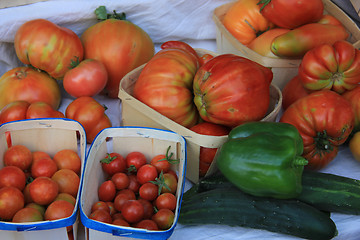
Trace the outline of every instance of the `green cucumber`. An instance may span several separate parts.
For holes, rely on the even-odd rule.
[[[329,216],[321,211],[307,204],[297,200],[289,200],[259,197],[254,196],[244,193],[235,187],[228,187],[224,188],[217,188],[199,193],[189,195],[183,200],[178,222],[185,225],[214,224],[222,224],[267,230],[273,232],[281,233],[308,239],[332,239],[337,233],[336,226]]]

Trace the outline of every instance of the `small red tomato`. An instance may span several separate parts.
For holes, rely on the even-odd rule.
[[[121,212],[124,204],[126,204],[124,203],[130,200],[135,200],[135,197],[132,196],[128,194],[121,194],[121,193],[117,195],[114,200],[114,206],[117,211]]]
[[[152,203],[152,202],[149,201],[141,198],[138,198],[138,201],[143,205],[144,209],[144,214],[143,218],[146,219],[150,219],[154,214],[154,207]]]
[[[129,175],[128,175],[130,182],[128,188],[129,189],[133,191],[134,192],[138,192],[140,187],[140,184],[138,180],[136,175],[131,175],[133,174]]]
[[[100,160],[102,168],[105,172],[111,176],[118,172],[125,172],[126,168],[126,162],[122,155],[118,153],[113,152],[108,154],[106,154],[108,155],[104,158]]]
[[[115,173],[111,178],[111,181],[113,181],[117,190],[125,189],[128,188],[129,184],[130,184],[130,180],[128,175],[122,172],[117,172],[119,173]]]
[[[67,93],[74,97],[89,96],[94,96],[98,94],[103,90],[107,83],[108,79],[108,75],[105,67],[103,63],[95,59],[86,59],[80,62],[74,62],[73,68],[66,72],[63,81],[64,88]]]
[[[139,228],[141,228],[149,230],[157,230],[159,229],[157,225],[154,220],[148,219],[144,219],[134,225],[134,227]]]
[[[18,188],[12,187],[4,187],[0,189],[0,218],[3,220],[11,220],[16,213],[18,211],[24,207],[24,197],[22,193]]]
[[[108,211],[99,209],[91,213],[89,217],[90,219],[106,223],[112,223],[112,219],[110,213]]]
[[[98,196],[100,201],[108,202],[109,201],[113,201],[115,197],[116,193],[116,191],[115,184],[110,180],[106,180],[108,181],[103,182],[98,189]]]
[[[144,213],[144,208],[142,204],[137,200],[127,200],[129,201],[125,202],[123,206],[121,211],[122,215],[126,221],[130,223],[134,223],[138,222],[143,219]]]
[[[158,208],[156,209],[161,209],[165,208],[174,211],[176,207],[177,200],[174,194],[170,193],[163,193],[157,197],[155,201],[155,206]]]
[[[173,224],[175,215],[171,210],[167,209],[160,209],[159,211],[152,216],[152,220],[155,221],[159,228],[159,229],[164,230],[169,229],[172,225]]]
[[[14,145],[10,147],[5,151],[3,159],[5,167],[6,166],[14,166],[19,167],[22,171],[29,169],[30,166],[32,162],[32,154],[31,152],[26,146],[22,145]]]
[[[139,191],[139,196],[144,199],[151,201],[155,200],[158,196],[158,186],[156,184],[149,182],[147,182],[140,186]]]
[[[80,174],[81,168],[81,161],[80,157],[77,152],[71,149],[64,149],[59,151],[54,155],[53,160],[56,164],[59,170],[60,169],[68,169],[72,170],[78,174]]]
[[[129,152],[131,153],[127,154],[126,158],[125,158],[128,170],[131,172],[136,172],[141,166],[146,164],[147,162],[145,155],[143,153],[136,151],[132,152]]]
[[[52,202],[47,208],[44,215],[44,219],[47,220],[53,220],[65,218],[71,216],[74,210],[74,205],[64,200],[57,200],[53,202]]]
[[[138,181],[141,185],[147,183],[145,182],[154,181],[158,175],[157,168],[150,164],[146,164],[139,168],[137,174],[137,179]]]
[[[59,190],[58,184],[53,180],[51,178],[45,177],[38,177],[30,184],[29,189],[30,195],[32,200],[36,203],[42,205],[47,205],[54,201],[58,194]]]
[[[67,201],[75,206],[76,202],[76,198],[72,195],[68,193],[64,192],[60,192],[57,196],[54,201],[59,200],[63,200]]]
[[[13,222],[22,223],[26,222],[30,222],[43,221],[44,220],[43,216],[40,211],[34,208],[28,207],[26,207],[21,209],[13,216],[12,221]]]
[[[56,163],[50,158],[43,158],[33,162],[33,163],[31,166],[31,174],[33,178],[37,178],[38,177],[43,176],[51,178],[53,175],[58,169]]]
[[[110,214],[110,209],[107,203],[103,201],[98,201],[94,203],[91,208],[91,212],[93,212],[97,210],[104,210],[109,212]]]
[[[112,224],[120,226],[125,226],[130,227],[130,225],[126,220],[118,218],[118,219],[113,220]]]
[[[163,179],[165,184],[166,185],[162,187],[161,192],[162,193],[168,192],[174,194],[176,193],[177,187],[177,182],[178,184],[176,177],[172,174],[168,173],[164,173],[163,175]]]
[[[25,187],[26,181],[26,177],[24,172],[19,168],[15,166],[6,166],[1,169],[0,170],[0,188],[7,186],[15,187],[19,189],[21,192]]]
[[[53,180],[58,184],[60,193],[67,193],[71,195],[76,198],[80,183],[80,177],[73,171],[69,169],[61,169],[57,171],[56,171],[51,178]]]

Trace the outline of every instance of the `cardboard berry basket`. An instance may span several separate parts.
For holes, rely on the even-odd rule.
[[[46,221],[23,223],[0,222],[0,239],[15,239],[36,240],[41,239],[64,240],[68,239],[67,227],[72,226],[74,239],[77,239],[77,233],[80,219],[79,215],[78,206],[80,199],[80,191],[82,182],[82,178],[85,161],[86,145],[86,137],[85,132],[81,124],[76,121],[68,119],[62,119],[37,119],[23,120],[6,123],[0,126],[0,157],[0,168],[4,167],[3,158],[3,154],[10,146],[20,144],[24,145],[32,151],[42,151],[47,153],[52,157],[59,151],[65,149],[70,149],[77,152],[81,160],[81,170],[80,183],[74,210],[71,216],[62,219],[51,221]]]
[[[298,67],[302,59],[286,59],[266,57],[261,55],[242,44],[226,29],[222,23],[222,20],[227,11],[235,2],[231,2],[217,7],[213,12],[213,20],[216,26],[216,38],[217,52],[222,53],[233,53],[250,59],[272,69],[274,76],[273,83],[281,89],[298,73]],[[347,41],[351,42],[356,48],[360,47],[360,30],[351,18],[337,6],[329,0],[323,0],[324,6],[324,13],[326,13],[336,17],[344,26],[349,34]]]
[[[84,182],[81,194],[80,207],[80,212],[81,220],[85,228],[85,240],[112,239],[127,239],[131,238],[150,239],[168,239],[174,231],[180,211],[181,198],[184,190],[186,165],[186,142],[184,138],[178,134],[171,131],[160,129],[140,127],[111,127],[103,130],[97,135],[90,147],[87,158],[86,167],[84,173]],[[98,189],[101,183],[105,181],[107,176],[102,169],[100,160],[104,158],[107,153],[115,152],[121,154],[124,158],[129,153],[133,151],[138,151],[143,153],[149,163],[153,157],[159,154],[165,154],[169,147],[174,159],[179,159],[178,163],[172,164],[171,169],[177,173],[178,179],[176,194],[177,201],[174,221],[170,228],[166,230],[149,230],[137,228],[120,226],[104,223],[90,219],[91,210],[92,204],[99,200],[98,195]]]
[[[195,183],[199,181],[199,165],[200,147],[213,148],[219,148],[226,140],[228,136],[209,136],[196,133],[166,117],[150,107],[133,97],[133,88],[136,81],[145,65],[142,65],[124,76],[120,83],[118,95],[122,102],[122,126],[139,126],[159,128],[173,131],[185,137],[187,144],[187,163],[186,178]],[[276,86],[272,84],[270,87],[270,104],[267,115],[261,121],[275,121],[280,111],[282,102],[282,95],[280,89]],[[207,53],[211,54],[215,56],[216,54],[206,50],[200,49],[196,49],[197,53],[200,55]],[[206,175],[212,174],[215,169],[215,162],[213,161]]]

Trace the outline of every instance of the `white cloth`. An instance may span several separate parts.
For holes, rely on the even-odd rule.
[[[21,65],[16,56],[13,43],[15,33],[19,26],[29,20],[37,18],[44,18],[62,26],[69,28],[79,35],[87,28],[97,22],[94,11],[99,5],[104,5],[109,12],[115,10],[119,13],[125,12],[128,19],[139,26],[147,32],[153,40],[158,52],[160,43],[170,40],[181,40],[187,42],[193,47],[216,51],[215,33],[215,25],[212,19],[212,11],[217,7],[231,1],[229,0],[211,0],[203,1],[181,0],[127,0],[115,1],[107,0],[103,1],[97,0],[80,1],[52,0],[27,5],[2,9],[0,11],[0,75],[13,68]],[[190,239],[194,240],[249,239],[297,239],[290,236],[273,233],[261,230],[215,225],[193,226],[182,226],[178,224],[170,240],[177,240]],[[348,148],[343,147],[334,161],[329,164],[323,171],[360,179],[360,163],[354,160]],[[359,239],[360,231],[360,216],[338,214],[334,213],[330,215],[337,225],[339,235],[334,239],[343,240],[352,240]],[[108,99],[103,96],[95,96],[97,100],[108,107],[107,113],[114,126],[119,126],[121,117],[121,104],[119,99]],[[73,99],[63,91],[62,103],[59,110],[64,112],[67,106]],[[186,190],[191,186],[190,182],[186,181]]]

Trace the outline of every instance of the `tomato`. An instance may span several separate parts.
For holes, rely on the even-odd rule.
[[[110,214],[109,212],[104,210],[98,209],[91,213],[89,217],[90,219],[106,223],[112,223],[112,219]]]
[[[134,223],[138,222],[143,219],[144,213],[144,208],[142,204],[137,200],[129,200],[124,203],[124,204],[121,211],[122,215],[126,221],[130,223]]]
[[[273,24],[260,13],[260,7],[258,4],[258,0],[239,0],[233,3],[225,14],[223,18],[222,22],[225,28],[242,44],[246,45],[256,38],[258,34],[267,30],[273,27]]]
[[[153,183],[149,182],[147,182],[140,186],[139,191],[139,196],[144,199],[147,200],[152,201],[156,199],[158,195],[158,186]]]
[[[165,186],[164,185],[161,189],[161,193],[170,193],[175,194],[177,189],[177,179],[173,174],[169,173],[164,173],[163,176],[163,178]]]
[[[16,213],[18,211],[24,207],[24,197],[22,193],[18,188],[5,186],[7,187],[4,187],[0,188],[0,219],[5,220],[11,220]]]
[[[12,219],[12,222],[22,223],[26,222],[30,222],[43,221],[44,219],[42,214],[37,209],[28,207],[25,207],[16,212]]]
[[[100,93],[105,87],[107,83],[108,79],[108,75],[105,66],[100,61],[93,59],[86,59],[82,61],[74,64],[73,68],[66,72],[63,80],[63,84],[65,91],[75,98],[83,96],[88,96],[92,97]]]
[[[322,0],[315,0],[309,1],[301,0],[303,1],[295,0],[262,0],[258,3],[261,8],[261,14],[265,17],[270,21],[276,25],[283,28],[292,29],[300,26],[306,24],[316,22],[320,20],[323,14],[324,6]]]
[[[71,30],[67,28],[59,26],[45,19],[35,19],[26,22],[19,27],[15,35],[14,43],[16,54],[21,62],[25,64],[31,65],[36,68],[46,71],[51,76],[56,79],[61,79],[69,69],[71,60],[76,59],[82,60],[84,51],[80,38]]]
[[[21,191],[25,188],[26,181],[26,177],[24,172],[19,168],[15,166],[6,166],[0,169],[0,188],[7,186],[11,186],[17,188]]]
[[[201,122],[189,129],[195,132],[203,135],[218,136],[222,136],[226,135],[230,132],[229,128],[222,125],[212,123],[208,122]],[[200,147],[199,162],[199,176],[201,177],[205,176],[206,173],[210,166],[215,156],[217,149],[218,148],[212,148]]]
[[[77,121],[81,123],[85,130],[86,134],[87,142],[91,143],[99,132],[104,129],[112,126],[111,121],[105,113],[105,108],[98,102],[94,98],[90,97],[78,97],[68,105],[65,111],[65,115],[66,117]]]
[[[200,66],[204,65],[205,63],[214,57],[213,55],[209,54],[205,54],[200,57],[199,58],[199,62]]]
[[[34,203],[31,197],[29,189],[30,189],[31,182],[29,182],[29,183],[25,185],[25,187],[22,192],[24,196],[25,203],[27,204],[32,203],[37,204],[35,203]],[[38,203],[37,205],[39,205]]]
[[[304,56],[299,67],[298,72],[300,78],[303,86],[307,89],[314,90],[329,89],[341,94],[358,86],[360,82],[360,50],[356,49],[352,44],[346,41],[338,41],[333,44],[323,44],[308,51]]]
[[[130,200],[135,200],[135,194],[134,196],[130,194],[122,193],[121,193],[117,195],[116,196],[113,202],[114,202],[114,206],[117,211],[122,212],[122,209],[125,203],[126,202]]]
[[[111,180],[107,180],[100,185],[98,189],[98,196],[100,201],[104,201],[105,202],[109,201],[113,201],[115,197],[116,193],[116,190],[115,185]]]
[[[107,154],[107,156],[101,160],[100,160],[103,171],[104,171],[109,175],[111,176],[115,174],[115,173],[124,172],[125,172],[126,168],[126,162],[122,155],[118,153],[114,152]]]
[[[297,100],[310,94],[312,92],[304,87],[298,75],[296,75],[289,81],[286,84],[282,90],[283,99],[282,104],[282,108],[285,110],[293,103]]]
[[[141,185],[147,183],[145,182],[154,181],[157,177],[158,175],[156,167],[150,164],[146,164],[139,168],[136,176],[138,181]]]
[[[93,212],[97,210],[104,210],[109,212],[110,214],[110,209],[107,203],[103,201],[98,201],[94,203],[91,208],[91,212]]]
[[[85,30],[81,37],[85,52],[85,58],[95,59],[101,61],[105,66],[108,73],[108,82],[105,88],[105,93],[112,98],[118,98],[118,93],[120,80],[130,71],[150,60],[154,54],[154,45],[151,38],[143,29],[131,22],[124,19],[111,18],[97,23]],[[106,9],[97,9],[97,11],[104,10],[106,16]]]
[[[53,109],[57,109],[60,105],[61,97],[60,87],[55,80],[45,73],[37,71],[32,68],[28,67],[17,67],[10,70],[3,74],[0,78],[0,109],[1,109],[8,104],[15,101],[20,100],[26,101],[30,103],[41,101],[47,103],[53,107]]]
[[[111,178],[111,180],[114,184],[116,188],[116,190],[119,190],[128,188],[129,184],[130,184],[130,180],[128,175],[122,172],[116,172]]]
[[[257,121],[263,118],[267,113],[270,102],[270,86],[273,76],[272,70],[250,60],[233,54],[223,54],[215,57],[199,68],[194,78],[194,101],[199,111],[201,118],[205,121],[230,127],[234,127],[242,123],[250,121]]]
[[[72,195],[69,193],[64,192],[60,192],[54,200],[54,201],[59,200],[64,200],[69,202],[75,206],[76,202],[76,198]]]
[[[138,192],[140,187],[140,184],[138,180],[136,175],[131,174],[130,176],[129,174],[129,180],[130,180],[129,184],[128,189],[132,190],[134,192]]]
[[[139,228],[141,228],[149,230],[158,230],[158,227],[154,220],[148,219],[144,219],[134,225],[134,227]]]
[[[74,205],[64,200],[57,200],[53,202],[47,207],[47,208],[44,215],[44,219],[50,221],[59,219],[66,218],[71,216],[74,210]]]
[[[126,220],[122,219],[116,219],[114,220],[113,220],[112,224],[120,226],[123,226],[130,227],[130,225]]]
[[[338,147],[346,141],[354,126],[354,114],[350,103],[340,95],[331,90],[321,90],[310,94],[298,100],[285,110],[279,121],[289,123],[296,127],[302,137],[304,146],[303,157],[309,161],[305,168],[313,170],[318,170],[324,167],[336,157],[338,151]]]
[[[123,216],[122,216],[121,212],[117,212],[113,215],[112,216],[112,220],[115,221],[117,219],[123,219],[124,220]]]
[[[4,165],[7,166],[14,166],[18,167],[22,170],[24,171],[28,169],[32,163],[33,157],[32,158],[32,153],[26,146],[22,145],[13,145],[6,150],[3,157]]]
[[[152,220],[155,221],[158,226],[159,229],[164,230],[169,229],[172,225],[174,221],[175,215],[171,210],[167,209],[160,209],[159,211],[152,216]]]
[[[356,132],[351,138],[349,142],[349,148],[354,159],[360,162],[360,132]]]
[[[39,101],[40,102],[35,102],[31,103],[27,110],[26,117],[26,119],[43,118],[64,118],[64,114],[61,112],[53,109],[48,103]]]
[[[36,203],[42,205],[47,205],[54,201],[54,200],[57,196],[59,192],[59,188],[57,183],[53,180],[51,178],[45,177],[38,177],[30,184],[29,189],[30,195],[32,200]]]
[[[128,171],[132,172],[135,171],[135,172],[143,165],[147,163],[147,161],[145,156],[143,153],[136,151],[135,151],[127,154],[125,158]]]
[[[353,109],[355,122],[353,132],[355,132],[360,131],[360,85],[352,90],[346,91],[342,96],[349,101]]]
[[[163,193],[157,197],[155,201],[155,205],[157,209],[161,209],[165,208],[174,211],[175,209],[177,204],[177,200],[174,194],[170,193]]]
[[[151,159],[150,164],[156,167],[158,173],[162,172],[160,171],[167,172],[169,171],[171,167],[171,163],[168,160],[165,154],[159,154],[152,158],[152,161]]]
[[[33,208],[39,211],[42,215],[43,216],[45,212],[46,208],[45,206],[34,203],[28,203],[24,206],[27,208]]]
[[[73,171],[69,169],[61,169],[57,171],[56,171],[51,178],[53,180],[58,184],[60,193],[66,193],[70,194],[74,197],[77,197],[77,193],[79,188],[80,182],[80,177]]]
[[[279,58],[279,56],[276,56],[271,50],[271,44],[274,38],[290,31],[289,29],[281,28],[274,28],[266,31],[258,36],[247,45],[247,47],[254,51],[262,56],[273,58]]]
[[[193,79],[199,65],[198,58],[191,52],[186,50],[185,51],[181,44],[178,48],[174,47],[165,48],[156,53],[154,57],[145,65],[134,85],[133,94],[138,100],[170,119],[183,126],[188,127],[194,126],[198,119],[198,113],[192,99],[193,99],[192,90]],[[162,45],[166,46],[166,42]]]
[[[80,157],[77,152],[71,149],[64,149],[55,153],[53,160],[56,164],[59,170],[60,169],[69,169],[74,171],[75,173],[80,174],[81,170],[81,161]]]
[[[38,177],[43,176],[51,178],[53,175],[58,169],[56,164],[52,159],[48,158],[43,158],[41,159],[35,160],[31,166],[31,174],[33,178],[37,178]]]
[[[116,212],[117,214],[117,209],[116,211],[114,203],[109,201],[110,202],[106,202],[106,203],[108,206],[110,211],[110,215],[113,216]]]
[[[143,218],[146,219],[150,219],[154,213],[154,208],[152,202],[151,202],[148,200],[142,198],[138,198],[138,201],[143,205],[144,209],[144,214]]]
[[[45,158],[49,158],[51,159],[50,155],[48,153],[41,151],[33,151],[32,154],[33,158],[33,162],[34,162],[39,159]]]

